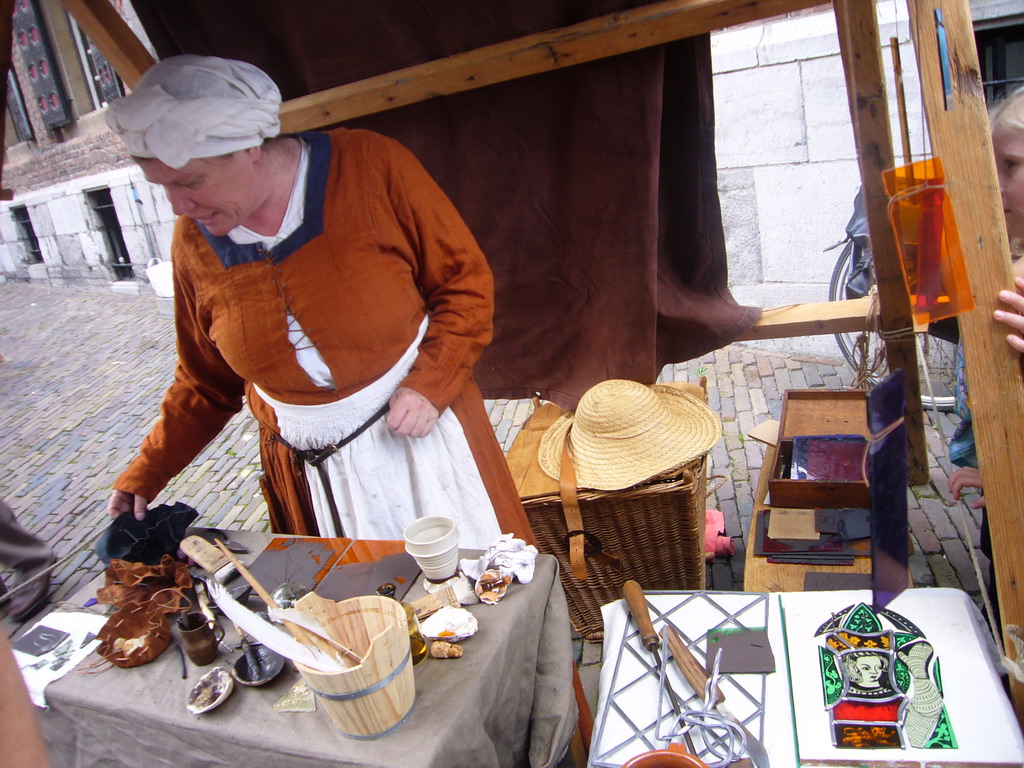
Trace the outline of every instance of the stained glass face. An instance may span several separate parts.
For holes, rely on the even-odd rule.
[[[861,602],[838,612],[816,630],[825,709],[829,710],[833,744],[838,748],[862,749],[901,748],[954,749],[957,743],[944,705],[939,662],[932,646],[917,627],[899,614],[887,609],[874,609]]]

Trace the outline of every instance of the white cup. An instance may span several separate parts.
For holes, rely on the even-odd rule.
[[[460,532],[454,519],[443,516],[428,516],[417,520],[407,526],[403,534],[406,550],[417,562],[428,581],[437,583],[445,581],[456,575],[458,568]]]

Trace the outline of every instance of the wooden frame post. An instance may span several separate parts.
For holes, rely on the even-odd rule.
[[[932,148],[944,163],[947,191],[952,200],[963,251],[977,308],[959,317],[977,449],[987,504],[1004,638],[1009,627],[1024,625],[1024,560],[1020,550],[1024,525],[1024,387],[1021,376],[1020,355],[1006,346],[1006,327],[992,320],[998,289],[1013,289],[1011,263],[970,11],[966,0],[910,0],[908,6]],[[941,11],[948,52],[950,98],[948,102],[940,64],[936,11]],[[1018,721],[1024,723],[1024,685],[1011,679],[1011,690]],[[1016,656],[1011,640],[1004,649],[1010,658]]]
[[[904,369],[906,396],[905,420],[908,430],[908,476],[911,484],[923,484],[929,479],[915,341],[912,331],[913,323],[910,303],[887,213],[888,199],[883,187],[881,172],[894,166],[890,125],[881,52],[881,41],[875,14],[875,3],[862,0],[835,0],[834,6],[853,128],[873,253],[876,282],[879,294],[881,331],[898,334],[884,342],[889,370]]]

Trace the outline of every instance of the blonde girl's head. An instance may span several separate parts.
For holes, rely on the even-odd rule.
[[[1006,225],[1011,241],[1011,250],[1018,254],[1024,247],[1021,242],[1024,237],[1024,84],[1016,88],[1002,100],[994,105],[990,111],[993,145]]]
[[[1024,84],[1020,84],[1013,89],[1005,96],[993,105],[989,111],[989,118],[993,133],[1002,128],[1024,133]]]

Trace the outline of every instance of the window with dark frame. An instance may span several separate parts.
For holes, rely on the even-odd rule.
[[[124,95],[123,84],[107,60],[70,15],[69,22],[86,86],[89,91],[94,108],[104,107],[111,101]]]
[[[18,0],[14,5],[11,20],[13,42],[21,52],[28,73],[29,81],[26,85],[31,97],[38,106],[41,119],[47,128],[53,129],[68,125],[72,119],[69,104],[63,83],[59,76],[52,44],[36,0]]]
[[[43,262],[40,246],[26,206],[12,206],[10,210],[14,218],[18,234],[18,240],[24,244],[28,263],[35,264]]]
[[[24,101],[21,89],[12,67],[7,73],[7,94],[6,98],[8,112],[15,130],[16,137],[20,143],[34,139],[34,134]]]
[[[112,268],[117,280],[131,279],[135,276],[131,261],[122,233],[121,228],[110,192],[108,187],[84,192],[88,201],[97,218],[100,229],[104,236],[110,258],[108,262]]]
[[[991,104],[1004,97],[1017,86],[1024,85],[1024,23],[988,27],[975,30],[975,37],[987,103]]]

